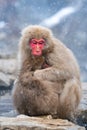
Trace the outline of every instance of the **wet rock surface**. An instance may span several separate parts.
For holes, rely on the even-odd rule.
[[[56,119],[47,119],[47,117],[40,118],[34,117],[30,117],[22,115],[19,116],[15,117],[17,118],[9,118],[1,117],[0,120],[0,130],[85,130],[85,128],[83,127],[81,127],[70,122],[66,120]]]
[[[87,83],[82,83],[82,98],[79,108],[84,111],[85,110],[87,110]]]
[[[86,130],[87,130],[87,83],[82,83],[82,98],[81,103],[80,103],[78,112],[77,123],[82,126],[85,126]]]

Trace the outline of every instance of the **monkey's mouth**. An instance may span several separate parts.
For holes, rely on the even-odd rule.
[[[33,55],[36,56],[41,56],[42,54],[42,52],[41,51],[40,51],[33,52]]]

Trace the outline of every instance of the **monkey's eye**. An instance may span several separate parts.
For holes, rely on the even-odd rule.
[[[37,41],[33,39],[30,41],[30,43],[37,44]]]
[[[40,41],[39,44],[44,44],[44,42],[42,41]]]
[[[45,44],[45,40],[43,39],[42,38],[39,42],[39,44]]]
[[[38,40],[36,39],[31,39],[30,43],[34,44],[38,44],[36,43],[43,45],[41,44],[45,44],[45,40],[43,39]]]
[[[37,42],[36,41],[32,41],[33,44],[37,44]]]

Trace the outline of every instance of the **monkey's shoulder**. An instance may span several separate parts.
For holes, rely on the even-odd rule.
[[[54,46],[53,50],[48,56],[48,58],[47,58],[50,63],[54,63],[57,64],[55,63],[68,64],[68,63],[72,64],[77,62],[75,57],[72,51],[64,44],[60,41],[56,39],[55,40],[54,44],[53,42]]]
[[[67,53],[65,54],[72,53],[70,49],[63,43],[59,40],[57,39],[56,38],[54,44],[53,42],[54,46],[53,52],[58,54],[61,53],[59,54],[64,54]]]

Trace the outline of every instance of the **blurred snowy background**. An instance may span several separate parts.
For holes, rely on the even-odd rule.
[[[83,81],[87,81],[87,17],[87,0],[40,0],[0,0],[0,58],[3,58],[16,57],[17,53],[18,43],[20,37],[20,33],[23,28],[28,25],[33,24],[38,24],[43,25],[52,29],[55,36],[65,43],[67,47],[68,47],[72,50],[76,57],[80,66],[81,70],[81,80]]]

